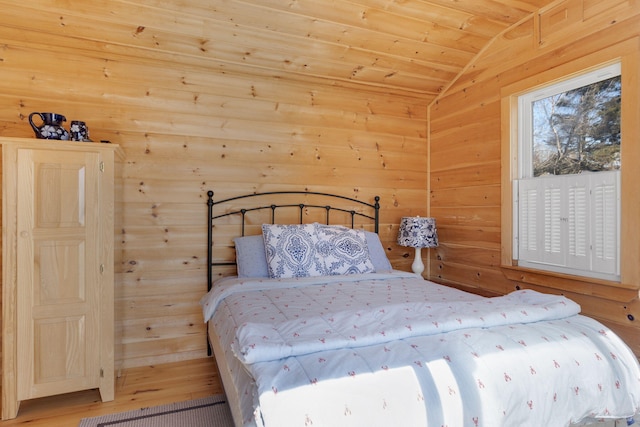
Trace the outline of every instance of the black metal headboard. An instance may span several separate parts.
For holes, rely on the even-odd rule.
[[[213,262],[213,230],[216,220],[226,217],[239,215],[241,219],[241,229],[239,235],[245,236],[246,214],[253,211],[271,210],[270,220],[271,224],[276,224],[276,210],[282,208],[299,208],[299,224],[303,223],[305,210],[310,209],[323,209],[326,213],[324,217],[326,224],[330,225],[330,212],[345,212],[350,218],[351,228],[355,228],[356,217],[373,222],[374,230],[377,234],[379,230],[379,224],[380,196],[374,196],[374,203],[370,203],[344,196],[326,193],[303,191],[281,191],[246,194],[217,201],[213,200],[214,192],[208,190],[208,224],[207,260],[208,290],[212,288],[213,278],[213,266],[236,265],[235,261],[231,262]],[[314,203],[277,203],[239,208],[230,206],[230,210],[214,215],[214,206],[242,200],[242,205],[249,205],[256,197],[273,196],[273,200],[277,200],[278,196],[286,195],[298,195],[302,198],[312,197]],[[342,201],[344,205],[351,204],[351,210],[329,204],[316,204],[316,200],[333,202]],[[365,211],[361,212],[353,209],[353,205],[362,206]]]

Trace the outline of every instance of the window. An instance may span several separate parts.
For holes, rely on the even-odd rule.
[[[521,266],[611,280],[620,280],[620,201],[621,91],[620,64],[617,63],[520,95],[517,102],[518,126],[518,172],[513,184],[513,258]]]

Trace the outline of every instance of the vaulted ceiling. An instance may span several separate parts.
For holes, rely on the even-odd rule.
[[[225,44],[230,60],[266,69],[357,83],[413,93],[430,102],[456,77],[491,40],[513,25],[549,4],[552,0],[244,0],[211,2],[207,15],[217,22],[228,26],[224,36],[218,31],[215,36],[218,43]],[[166,7],[184,8],[190,2],[177,2],[171,7],[167,1],[156,1]],[[232,53],[236,48],[242,50],[241,60]],[[224,57],[225,52],[217,52]]]
[[[222,71],[228,70],[288,78],[321,78],[332,84],[354,84],[418,96],[429,103],[450,84],[492,40],[517,23],[558,0],[166,0],[121,0],[83,4],[64,1],[37,0],[19,5],[3,7],[3,19],[11,26],[27,25],[30,30],[70,36],[50,41],[63,44],[84,39],[100,43],[107,50],[116,45],[127,48],[134,46],[141,49],[129,51],[132,55],[196,65]]]

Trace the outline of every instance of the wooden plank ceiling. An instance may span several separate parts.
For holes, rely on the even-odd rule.
[[[264,74],[282,78],[301,78],[318,77],[336,85],[352,83],[422,98],[428,103],[449,86],[473,59],[492,39],[513,25],[556,0],[215,0],[120,0],[105,2],[73,3],[62,0],[33,0],[21,7],[35,9],[30,27],[55,32],[61,31],[70,36],[92,40],[106,45],[137,46],[155,60],[171,54],[186,55],[185,64],[247,73],[247,67],[253,67],[251,75]],[[26,12],[13,6],[4,10],[6,22],[19,26],[19,17]],[[173,22],[167,23],[167,14],[173,17]],[[47,20],[39,19],[45,11]]]
[[[251,65],[269,70],[331,79],[337,82],[348,81],[395,91],[404,91],[423,97],[430,102],[450,84],[492,39],[511,26],[552,2],[552,0],[266,0],[223,1],[208,2],[207,11],[190,10],[191,6],[202,2],[155,0],[156,6],[175,9],[177,13],[196,13],[213,19],[212,35],[216,38],[209,41],[205,28],[203,49],[220,48],[216,55],[220,59]],[[232,24],[222,38],[218,26]]]

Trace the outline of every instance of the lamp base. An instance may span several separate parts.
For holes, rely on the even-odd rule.
[[[424,264],[421,257],[421,248],[417,247],[419,248],[415,248],[415,256],[414,260],[412,264],[412,271],[416,274],[421,276],[424,270]]]

